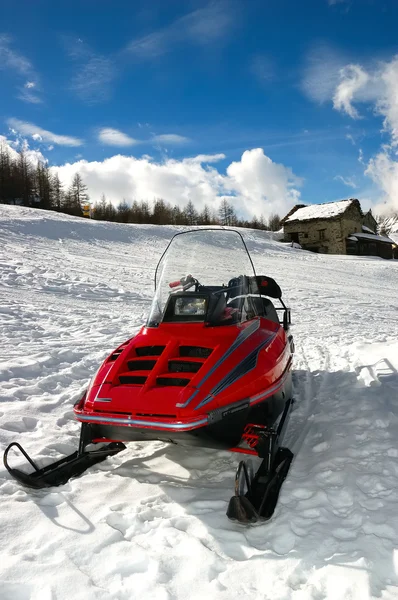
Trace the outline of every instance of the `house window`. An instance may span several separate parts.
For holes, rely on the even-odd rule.
[[[319,230],[319,240],[325,240],[325,235],[326,229],[321,229],[323,230]]]
[[[308,237],[308,233],[304,233],[302,234],[304,239],[307,239]]]

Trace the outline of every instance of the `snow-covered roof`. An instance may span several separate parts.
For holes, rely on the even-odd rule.
[[[302,221],[316,219],[326,219],[338,216],[346,211],[355,200],[353,199],[339,201],[308,206],[299,209],[287,218],[285,222]]]
[[[371,234],[375,234],[375,232],[371,229],[368,227],[364,225],[362,225],[362,229],[363,231]]]
[[[373,241],[378,241],[388,243],[394,243],[394,242],[391,238],[384,236],[372,234],[362,233],[354,233],[347,239],[353,239],[353,237],[357,238],[358,239],[365,239]]]

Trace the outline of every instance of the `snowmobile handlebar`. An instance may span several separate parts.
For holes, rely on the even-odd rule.
[[[191,274],[181,278],[180,280],[172,282],[169,283],[169,287],[172,289],[182,287],[182,291],[187,291],[189,289],[194,285],[199,285],[199,284],[198,280],[194,278]]]

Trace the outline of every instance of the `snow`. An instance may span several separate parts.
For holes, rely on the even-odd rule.
[[[362,227],[362,231],[364,231],[366,233],[375,234],[375,232],[371,229],[368,227],[364,225]]]
[[[302,221],[316,219],[325,219],[335,217],[345,212],[346,209],[352,204],[353,200],[344,200],[340,201],[315,205],[307,206],[299,209],[290,216],[285,222]]]
[[[369,240],[374,241],[378,241],[388,243],[394,243],[392,239],[390,237],[373,234],[361,233],[357,233],[353,234],[356,238]]]
[[[291,307],[296,348],[294,377],[296,400],[285,443],[296,453],[273,518],[268,523],[247,527],[229,522],[224,514],[233,489],[234,470],[240,457],[221,451],[182,448],[158,442],[128,444],[127,449],[59,488],[37,491],[26,490],[0,468],[1,600],[175,600],[196,599],[235,600],[243,598],[289,600],[392,600],[398,597],[397,439],[398,431],[398,261],[352,256],[328,256],[299,251],[275,241],[266,232],[246,230],[244,234],[258,272],[275,277],[282,287],[285,300]],[[77,448],[79,426],[73,419],[72,406],[103,358],[115,347],[137,331],[150,308],[154,266],[176,228],[92,222],[53,213],[0,205],[0,448],[19,440],[41,465]]]

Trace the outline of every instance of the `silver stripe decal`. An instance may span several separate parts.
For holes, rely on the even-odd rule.
[[[200,390],[200,388],[221,364],[249,337],[259,329],[260,325],[260,320],[258,319],[250,325],[242,332],[240,332],[234,342],[221,358],[220,358],[199,383],[194,393],[187,399],[185,403],[177,403],[176,406],[178,408],[183,408],[187,407]]]
[[[85,416],[77,414],[77,419],[83,421],[105,422],[121,424],[122,425],[149,427],[155,427],[159,429],[171,429],[175,430],[190,429],[196,428],[198,426],[205,425],[208,421],[207,417],[195,421],[190,423],[180,423],[174,424],[146,421],[142,421],[126,418],[103,417],[97,416]]]
[[[258,356],[259,352],[273,339],[274,339],[277,333],[274,333],[255,348],[252,350],[251,354],[257,351],[256,362],[255,366],[251,369],[242,374],[238,374],[236,378],[228,384],[228,385],[221,389],[219,393],[222,393],[242,377],[246,375],[256,368],[257,364]],[[222,385],[222,381],[217,384],[195,409],[197,410],[205,405],[210,401],[214,400],[215,396],[214,397],[213,393],[215,389]],[[231,374],[229,374],[223,379],[229,378]]]
[[[100,393],[104,385],[109,374],[111,370],[114,365],[114,363],[112,363],[104,376],[101,384],[99,387],[99,388],[94,399],[94,403],[97,400]]]

